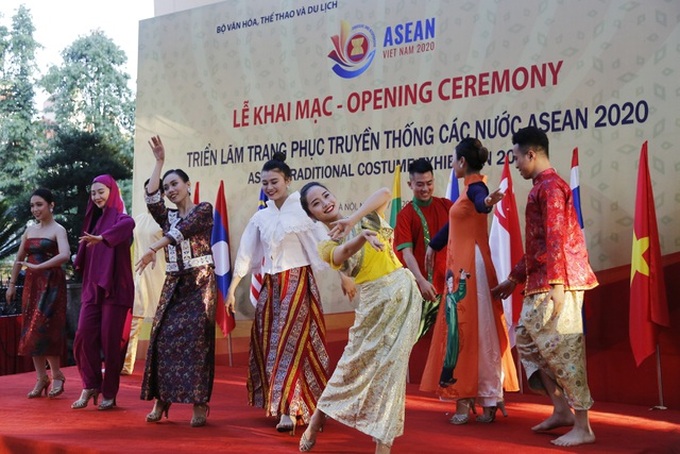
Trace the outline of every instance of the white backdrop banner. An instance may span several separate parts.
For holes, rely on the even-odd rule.
[[[643,2],[463,1],[366,2],[360,1],[228,1],[140,22],[133,213],[143,212],[142,186],[154,163],[146,140],[159,133],[168,149],[167,168],[183,168],[201,188],[201,199],[214,204],[219,181],[224,179],[234,251],[247,220],[257,210],[261,166],[277,151],[285,151],[296,180],[291,187],[298,190],[306,181],[321,180],[335,192],[346,211],[354,210],[369,193],[391,183],[397,163],[403,168],[404,201],[411,199],[406,187],[408,161],[422,156],[432,159],[439,195],[443,195],[456,143],[466,136],[477,136],[491,152],[487,173],[491,189],[498,185],[503,160],[511,148],[512,132],[532,124],[549,133],[552,163],[568,182],[572,149],[579,147],[581,196],[590,259],[596,271],[630,263],[637,161],[643,141],[648,142],[663,254],[680,251],[680,119],[676,105],[680,96],[680,8],[677,2],[653,0]],[[335,277],[330,275],[321,282],[325,308],[330,312],[348,310]],[[513,173],[519,210],[522,214],[530,183]]]

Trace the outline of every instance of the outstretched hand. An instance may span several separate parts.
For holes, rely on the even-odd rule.
[[[135,272],[141,274],[150,262],[152,264],[151,269],[155,269],[156,259],[156,252],[150,249],[140,258],[140,260],[135,263]]]
[[[505,194],[503,192],[502,193],[500,188],[499,188],[494,191],[490,193],[487,197],[486,201],[488,201],[488,206],[493,206],[504,198]]]
[[[165,155],[165,150],[161,140],[160,136],[156,135],[157,136],[152,136],[148,143],[152,151],[154,156],[157,161],[164,161]]]
[[[384,245],[380,240],[376,231],[366,229],[362,231],[362,235],[365,239],[367,243],[377,251],[383,251]]]
[[[349,234],[353,228],[354,224],[349,218],[343,218],[338,220],[331,223],[332,227],[329,231],[329,237],[333,240],[338,240],[343,238]]]
[[[86,232],[84,232],[83,236],[79,237],[79,243],[86,243],[86,247],[89,247],[99,243],[99,242],[103,241],[103,237],[100,235],[93,235]]]

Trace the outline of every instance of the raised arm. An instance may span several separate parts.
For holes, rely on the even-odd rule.
[[[155,158],[155,164],[146,190],[148,194],[152,194],[159,189],[159,183],[164,162],[165,156],[165,150],[159,135],[155,136],[152,136],[148,142]]]
[[[342,238],[349,234],[354,225],[360,221],[364,217],[374,211],[378,212],[381,216],[384,213],[385,209],[391,198],[391,191],[387,188],[382,188],[374,193],[366,199],[359,209],[346,218],[333,222],[329,235],[333,239],[337,239]]]
[[[375,231],[364,229],[361,234],[342,244],[334,249],[332,258],[333,264],[336,267],[344,262],[361,249],[367,241],[375,250],[381,251],[384,247]]]

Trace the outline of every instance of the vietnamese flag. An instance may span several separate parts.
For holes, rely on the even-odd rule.
[[[641,152],[638,173],[637,188],[634,221],[631,266],[629,333],[632,350],[637,366],[655,351],[658,341],[658,333],[661,327],[670,327],[670,322],[664,280],[653,194],[648,165],[648,143],[644,142]]]

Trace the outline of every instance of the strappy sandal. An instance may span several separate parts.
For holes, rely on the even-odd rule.
[[[307,435],[307,429],[303,434],[300,440],[299,444],[299,448],[300,452],[309,452],[315,446],[316,440],[318,433],[322,432],[326,421],[326,417],[327,416],[323,415],[320,426],[316,429],[313,428],[310,421],[308,428],[312,433],[316,434],[312,440]]]
[[[49,398],[56,398],[64,392],[64,387],[66,379],[63,373],[60,371],[56,374],[52,373],[52,385],[48,395]]]
[[[461,425],[466,424],[469,420],[469,416],[470,412],[476,414],[476,410],[474,401],[473,397],[468,399],[461,399],[457,401],[457,407],[465,407],[465,413],[460,413],[456,412],[449,420],[450,423],[456,425]]]
[[[483,407],[484,409],[483,414],[476,417],[476,421],[482,423],[490,423],[494,422],[498,408],[497,406],[491,406],[489,407]]]

